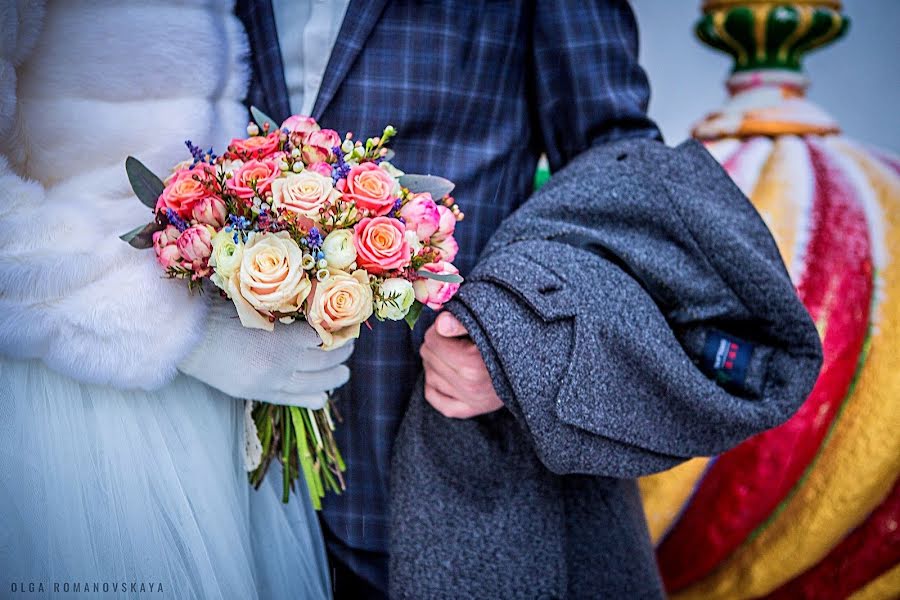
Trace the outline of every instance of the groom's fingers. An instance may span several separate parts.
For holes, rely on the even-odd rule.
[[[462,402],[454,399],[441,392],[431,385],[426,382],[425,389],[425,397],[427,402],[434,408],[444,416],[449,418],[464,419],[475,416],[476,412],[473,408]]]
[[[438,316],[435,321],[438,333],[444,337],[458,337],[468,335],[466,328],[449,312],[443,311]]]

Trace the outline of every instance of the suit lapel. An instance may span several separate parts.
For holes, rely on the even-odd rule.
[[[348,8],[334,47],[331,54],[313,110],[313,117],[319,120],[332,100],[363,47],[372,30],[379,19],[386,5],[388,0],[367,0],[366,2],[352,3]]]
[[[235,13],[243,23],[247,33],[251,53],[250,57],[253,74],[247,99],[248,105],[255,105],[279,123],[291,114],[273,8],[270,0],[242,0],[237,3]]]

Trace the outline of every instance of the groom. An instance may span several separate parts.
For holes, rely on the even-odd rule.
[[[626,0],[508,0],[503,2],[482,0],[370,0],[351,4],[347,1],[239,0],[237,10],[248,31],[253,71],[248,101],[279,121],[293,113],[308,113],[324,125],[368,137],[391,123],[400,133],[394,146],[397,165],[408,172],[441,174],[456,183],[454,196],[467,215],[456,231],[461,251],[455,262],[466,276],[498,225],[529,197],[538,157],[544,152],[555,172],[587,150],[626,139],[660,139],[658,130],[645,114],[650,88],[637,60],[637,29]],[[335,432],[347,462],[347,492],[325,499],[322,522],[338,598],[384,598],[387,589],[389,480],[392,446],[415,384],[424,368],[426,401],[446,418],[467,419],[504,409],[479,352],[461,322],[446,313],[410,332],[404,323],[387,322],[360,337],[350,364],[353,376],[335,400],[345,423]]]
[[[645,116],[650,88],[637,60],[637,29],[626,0],[510,0],[503,2],[444,0],[437,2],[406,0],[329,1],[240,0],[236,11],[248,30],[253,71],[248,100],[278,121],[305,108],[322,124],[368,137],[391,123],[400,133],[394,146],[397,165],[407,172],[440,174],[457,183],[454,195],[467,217],[456,230],[461,250],[456,262],[464,276],[471,270],[491,234],[530,194],[538,157],[545,152],[554,172],[590,147],[626,138],[660,138],[656,125]],[[402,322],[387,322],[360,337],[349,365],[354,377],[337,395],[337,407],[345,421],[336,434],[347,463],[347,492],[325,499],[322,521],[332,566],[336,597],[378,598],[387,590],[389,473],[392,444],[415,382],[425,368],[427,401],[444,416],[465,419],[502,408],[480,355],[461,324],[447,313],[433,325],[424,318],[414,333]]]

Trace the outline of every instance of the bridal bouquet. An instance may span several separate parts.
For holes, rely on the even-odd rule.
[[[267,330],[304,320],[320,335],[322,350],[332,350],[359,336],[361,327],[373,316],[379,320],[404,320],[413,327],[424,306],[437,310],[454,295],[462,280],[452,262],[459,250],[453,235],[456,222],[464,217],[450,195],[454,184],[439,177],[404,174],[391,164],[387,144],[396,132],[388,125],[380,136],[361,141],[321,128],[311,117],[291,116],[280,127],[254,107],[247,138],[233,140],[220,157],[186,142],[192,157],[176,165],[163,181],[132,156],[126,160],[126,171],[136,196],[153,211],[155,220],[120,237],[136,248],[152,248],[167,277],[185,279],[191,291],[201,291],[207,279],[233,304],[243,326]],[[302,473],[317,509],[326,490],[342,491],[344,464],[333,437],[334,423],[329,402],[322,410],[264,404],[252,405],[251,443],[257,450],[248,465],[252,485],[259,486],[273,457],[283,464],[283,500],[287,503],[292,482]]]

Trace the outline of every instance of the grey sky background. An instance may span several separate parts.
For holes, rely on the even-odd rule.
[[[812,83],[807,95],[835,117],[843,127],[846,135],[900,154],[900,0],[844,0],[844,11],[851,19],[851,28],[844,38],[810,54],[804,64]],[[686,138],[692,125],[707,112],[720,106],[726,97],[724,83],[732,66],[730,57],[704,46],[693,36],[693,26],[700,13],[701,0],[630,0],[639,22],[641,38],[641,61],[649,76],[653,92],[649,112],[661,127],[667,142],[672,145]]]

